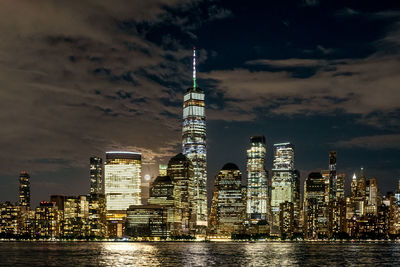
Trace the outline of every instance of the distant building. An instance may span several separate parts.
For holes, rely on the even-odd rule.
[[[166,164],[159,164],[159,176],[166,176],[167,174],[168,165]]]
[[[150,197],[148,200],[148,205],[157,205],[162,206],[166,210],[167,214],[167,222],[166,220],[168,232],[174,231],[177,227],[176,231],[178,234],[181,230],[181,222],[175,219],[176,212],[175,211],[174,186],[173,181],[170,176],[158,176],[154,181],[150,189]]]
[[[336,165],[337,159],[337,152],[335,151],[330,151],[329,156],[329,170],[328,189],[328,201],[331,202],[336,199],[337,175],[337,169]]]
[[[104,194],[90,194],[89,198],[88,215],[88,221],[89,227],[88,229],[89,233],[88,233],[90,237],[107,237],[106,212],[106,207],[105,198]]]
[[[293,235],[295,231],[294,226],[294,203],[292,202],[284,202],[280,204],[280,232],[282,237],[284,237],[291,238]]]
[[[9,202],[5,202],[0,204],[0,237],[7,238],[14,238],[17,236],[18,232],[18,228],[19,212],[20,206],[15,205]]]
[[[299,178],[297,173],[294,168],[294,146],[290,143],[282,143],[278,144],[274,144],[274,157],[272,173],[271,190],[271,215],[272,219],[271,224],[271,235],[280,235],[280,204],[286,202],[294,203],[295,221],[297,219],[299,212],[299,201],[296,199],[299,186],[297,183]]]
[[[141,153],[131,152],[115,151],[113,152],[106,152],[105,173],[105,194],[107,211],[124,211],[131,205],[141,205]]]
[[[246,210],[247,216],[247,220],[251,223],[257,223],[260,221],[264,221],[268,220],[269,201],[268,200],[268,180],[267,173],[265,169],[265,161],[266,153],[265,136],[254,136],[250,138],[250,147],[247,151],[247,206]]]
[[[136,238],[149,238],[157,240],[158,239],[166,239],[170,235],[169,231],[167,227],[167,209],[162,206],[158,205],[131,205],[127,211],[126,226],[126,231],[127,235]]]
[[[180,153],[170,159],[168,163],[167,174],[172,179],[174,186],[174,190],[173,194],[175,211],[175,221],[179,221],[181,226],[175,228],[176,234],[187,235],[195,233],[196,213],[196,204],[194,201],[194,170],[192,162],[185,156],[181,153]]]
[[[215,229],[217,235],[228,236],[243,229],[245,214],[245,197],[242,193],[242,188],[241,173],[237,165],[230,163],[226,163],[216,177],[214,188],[214,196],[212,204],[215,214],[211,215],[216,218]]]
[[[90,160],[90,193],[93,194],[104,194],[103,173],[103,165],[102,158],[98,157],[91,157]]]
[[[20,206],[29,208],[30,206],[30,178],[29,174],[25,171],[23,171],[20,173],[19,180],[19,204]]]
[[[305,237],[311,239],[315,239],[325,237],[325,238],[330,237],[331,234],[329,230],[329,206],[326,200],[326,186],[325,180],[321,173],[317,172],[314,172],[309,174],[305,182],[304,195],[304,215],[305,233]]]
[[[61,223],[60,225],[61,218],[61,214],[55,204],[50,202],[43,201],[39,204],[41,205],[35,209],[35,238],[42,238],[46,239],[51,238],[56,238],[60,237],[61,229]]]

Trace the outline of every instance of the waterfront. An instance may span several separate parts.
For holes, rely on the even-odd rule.
[[[112,242],[0,242],[0,266],[7,266],[261,266],[276,265],[291,266],[306,265],[317,266],[326,265],[347,266],[366,265],[370,266],[385,265],[400,265],[400,243],[388,242],[367,242],[363,243],[353,242],[275,242],[249,243],[213,242],[207,243],[185,242],[156,242],[152,243]]]

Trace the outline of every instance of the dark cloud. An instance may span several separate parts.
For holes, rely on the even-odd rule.
[[[400,134],[389,134],[385,135],[365,136],[363,136],[354,138],[350,140],[339,141],[337,146],[344,147],[357,147],[375,150],[384,149],[400,149]]]

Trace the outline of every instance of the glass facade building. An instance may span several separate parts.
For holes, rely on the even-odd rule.
[[[245,213],[245,196],[242,195],[242,188],[241,173],[236,164],[230,163],[226,163],[216,177],[214,188],[214,194],[212,206],[213,206],[213,214],[210,216],[215,218],[213,221],[213,229],[217,235],[228,236],[242,229]]]
[[[294,146],[290,143],[281,143],[277,144],[274,144],[274,157],[272,173],[271,190],[271,235],[280,235],[280,204],[286,202],[291,202],[297,205],[296,192],[298,187],[296,183],[298,177],[296,177],[296,172],[294,169]],[[295,211],[297,208],[295,206]]]
[[[90,160],[90,193],[93,194],[102,194],[104,193],[103,182],[103,165],[102,158],[98,157],[91,157]]]
[[[105,173],[105,194],[107,211],[116,211],[127,210],[130,205],[141,205],[141,153],[131,152],[114,151],[112,152],[106,152]]]
[[[19,205],[25,207],[29,208],[30,206],[30,178],[29,174],[25,171],[23,171],[20,173],[19,180]]]
[[[180,153],[170,159],[168,163],[167,174],[172,178],[174,186],[174,190],[173,194],[175,210],[175,221],[180,221],[180,227],[176,227],[176,231],[179,232],[178,229],[180,229],[181,233],[186,235],[191,234],[195,224],[196,210],[195,203],[193,202],[194,192],[194,186],[193,182],[194,176],[194,171],[193,166],[190,160],[181,153]]]
[[[267,220],[268,212],[269,208],[268,201],[268,180],[267,173],[265,169],[265,161],[266,153],[265,136],[254,136],[250,138],[250,147],[247,151],[247,206],[246,210],[247,216],[247,220],[251,222],[256,223],[261,220]]]
[[[195,49],[194,52],[194,58],[193,87],[188,89],[184,95],[183,112],[183,122],[182,141],[183,153],[187,158],[191,160],[194,168],[194,194],[193,199],[195,211],[195,218],[196,226],[203,228],[207,227],[207,183],[206,141],[206,128],[205,105],[205,95],[203,90],[197,87],[196,83],[195,68]]]

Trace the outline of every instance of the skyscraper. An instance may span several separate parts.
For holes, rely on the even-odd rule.
[[[265,136],[254,136],[250,138],[250,147],[247,151],[247,207],[246,211],[248,220],[253,223],[263,220],[267,220],[268,210],[269,207],[268,202],[268,188],[267,173],[265,169],[265,159],[266,153]]]
[[[195,203],[193,202],[194,192],[194,184],[193,186],[194,172],[192,162],[186,157],[181,153],[180,153],[170,159],[168,163],[167,174],[173,180],[174,186],[174,190],[173,194],[174,196],[175,216],[176,222],[178,219],[181,223],[181,234],[185,235],[192,234],[194,229],[195,221]]]
[[[295,196],[298,194],[295,194],[296,188],[296,173],[294,169],[294,146],[290,143],[281,143],[277,144],[274,144],[274,159],[273,163],[271,187],[271,214],[272,218],[271,225],[271,235],[280,235],[280,204],[286,202],[291,202],[295,204],[297,203]]]
[[[134,152],[112,151],[110,152],[106,152],[105,173],[105,194],[107,211],[113,211],[117,210],[119,211],[128,209],[130,205],[141,205],[141,154]]]
[[[103,185],[103,173],[102,158],[98,157],[91,157],[90,160],[90,193],[93,194],[104,194]]]
[[[29,208],[30,206],[30,178],[29,174],[25,171],[23,171],[20,173],[19,180],[19,205],[25,207]]]
[[[191,160],[194,168],[194,196],[193,200],[195,205],[195,221],[199,231],[204,233],[205,227],[207,227],[207,187],[206,144],[206,128],[205,105],[205,95],[203,90],[196,86],[196,51],[194,48],[193,55],[193,87],[188,89],[184,95],[183,112],[183,124],[182,139],[183,153],[187,158]]]
[[[309,174],[305,182],[304,195],[304,207],[305,237],[313,239],[320,237],[330,237],[329,220],[329,207],[326,194],[328,185],[326,182],[326,178],[324,178],[322,174],[317,172],[314,172]]]
[[[336,151],[330,151],[329,156],[329,176],[328,191],[329,201],[331,202],[335,199],[336,195],[336,185],[337,181],[336,172],[336,167],[337,155]]]
[[[215,219],[215,228],[216,234],[223,236],[230,236],[232,233],[237,232],[242,228],[244,220],[245,210],[245,204],[244,202],[245,196],[242,195],[242,188],[241,173],[236,164],[230,163],[226,163],[216,177],[214,189],[214,196],[212,205]]]

